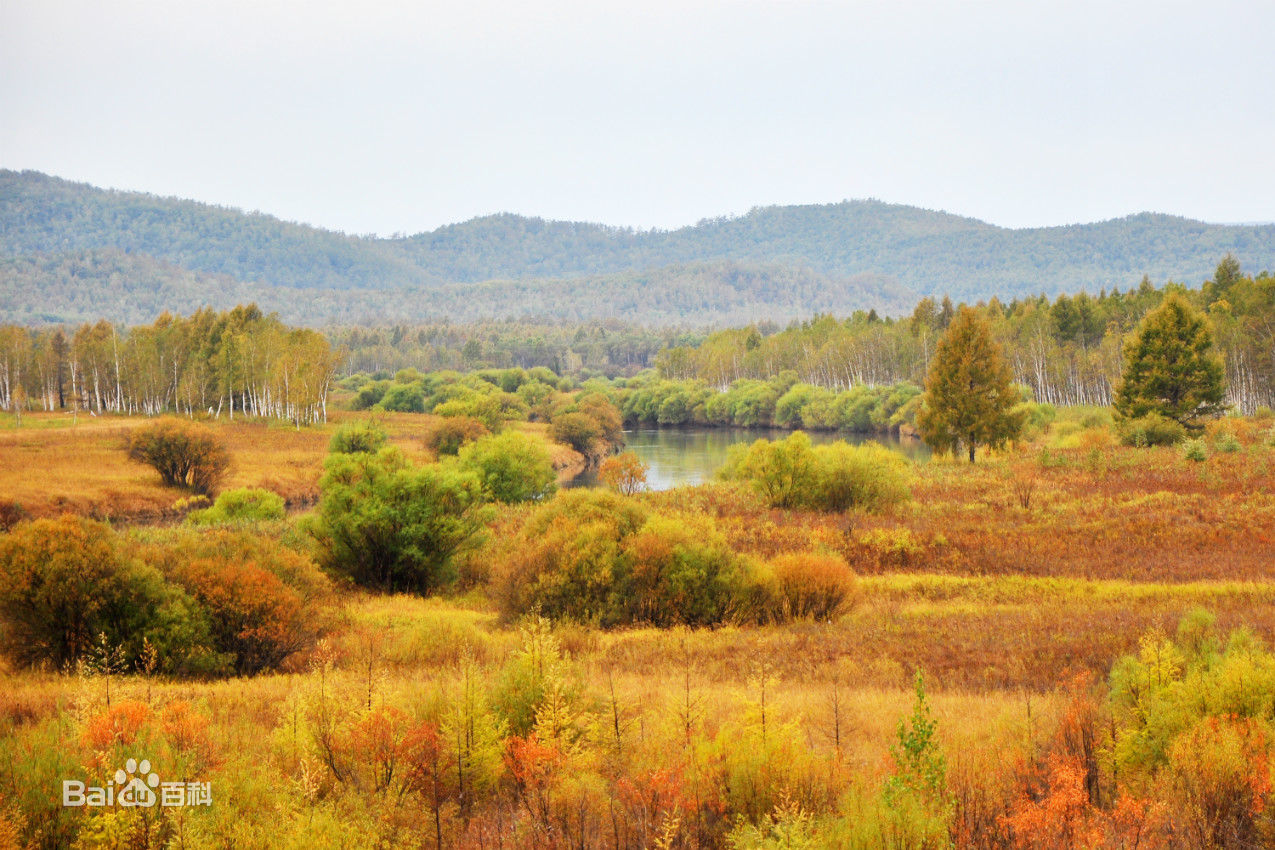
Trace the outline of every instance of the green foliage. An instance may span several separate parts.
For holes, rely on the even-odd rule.
[[[1174,445],[1182,441],[1186,435],[1186,428],[1179,423],[1156,412],[1151,412],[1140,417],[1122,420],[1117,427],[1121,442],[1125,445],[1139,447]]]
[[[590,455],[601,434],[601,429],[595,420],[583,413],[575,412],[568,412],[555,417],[550,428],[550,436],[555,441],[569,446],[582,454]]]
[[[498,502],[511,503],[539,500],[552,493],[555,488],[556,476],[549,453],[539,441],[517,432],[509,431],[499,435],[484,437],[461,449],[458,458],[458,468],[476,475],[490,499]]]
[[[65,515],[58,520],[39,520],[19,526],[0,540],[0,614],[5,651],[16,663],[32,666],[47,664],[59,669],[88,660],[96,644],[106,646],[128,668],[140,665],[146,644],[156,648],[164,670],[175,672],[197,672],[217,668],[222,661],[213,654],[207,616],[188,595],[167,583],[158,571],[127,554],[107,525]]]
[[[374,454],[382,449],[388,442],[388,435],[384,427],[374,419],[365,419],[355,423],[341,426],[334,433],[329,444],[329,452],[335,454]]]
[[[1185,459],[1197,462],[1204,462],[1207,458],[1207,448],[1204,440],[1199,438],[1184,440],[1181,447],[1183,456]]]
[[[128,450],[129,459],[154,467],[166,485],[187,488],[197,493],[210,496],[229,468],[230,456],[220,438],[210,427],[170,418],[137,428],[130,436]]]
[[[1223,401],[1225,382],[1222,361],[1213,351],[1213,338],[1207,322],[1180,295],[1170,294],[1160,306],[1146,315],[1135,334],[1124,347],[1125,367],[1121,382],[1116,391],[1115,409],[1123,418],[1134,419],[1154,412],[1190,428],[1198,428],[1200,419],[1221,414],[1225,408]]]
[[[872,442],[854,446],[840,442],[815,447],[813,451],[816,467],[816,479],[809,497],[811,505],[821,510],[838,512],[850,510],[880,511],[910,499],[911,468],[909,462],[898,453]]]
[[[212,507],[193,511],[187,515],[186,522],[193,525],[211,525],[233,523],[249,523],[282,520],[286,515],[285,503],[282,497],[270,491],[258,488],[238,488],[221,492]]]
[[[335,454],[328,457],[320,484],[321,500],[310,530],[319,545],[321,564],[361,585],[378,589],[429,593],[448,586],[455,579],[454,559],[478,543],[489,510],[484,505],[482,485],[473,474],[437,465],[415,469],[391,446],[372,454]]]
[[[911,472],[907,461],[897,453],[875,443],[852,446],[842,441],[813,448],[808,436],[799,430],[781,441],[757,440],[750,447],[734,449],[720,473],[723,478],[747,481],[772,507],[787,508],[803,507],[838,512],[849,510],[880,511],[910,498]]]
[[[912,717],[899,721],[896,742],[891,748],[893,771],[884,784],[883,797],[887,809],[894,821],[910,833],[919,833],[916,846],[941,846],[947,843],[947,825],[952,809],[952,800],[946,784],[947,762],[936,736],[937,724],[931,715],[922,674],[918,668],[915,678],[915,698]]]
[[[1019,436],[1024,424],[1024,412],[1014,409],[1020,400],[1012,385],[1012,374],[1000,348],[992,339],[988,323],[971,309],[962,307],[938,344],[927,376],[925,402],[917,417],[917,423],[925,441],[937,451],[955,452],[964,447],[972,464],[978,446],[998,448]]]
[[[377,405],[378,409],[388,411],[414,413],[425,413],[425,405],[424,394],[419,386],[412,384],[395,384],[388,389]]]

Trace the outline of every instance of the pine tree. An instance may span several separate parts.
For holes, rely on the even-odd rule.
[[[926,381],[926,394],[917,421],[923,438],[934,450],[955,452],[961,447],[966,448],[971,464],[978,446],[999,447],[1018,436],[1023,426],[1023,414],[1013,409],[1020,399],[1012,384],[1012,374],[999,346],[993,341],[988,323],[969,307],[961,307],[937,346]]]
[[[1206,320],[1179,294],[1169,294],[1160,306],[1146,315],[1135,334],[1124,346],[1125,366],[1123,377],[1116,391],[1115,409],[1121,417],[1132,419],[1156,412],[1189,428],[1199,428],[1199,418],[1220,415],[1226,409],[1222,401],[1225,390],[1222,360],[1213,351],[1212,335]]]

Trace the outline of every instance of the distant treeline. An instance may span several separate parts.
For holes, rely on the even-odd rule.
[[[1085,295],[1015,299],[1006,304],[996,299],[977,305],[990,322],[1013,367],[1017,381],[1031,388],[1038,402],[1109,405],[1123,366],[1122,341],[1148,311],[1158,305],[1169,290],[1180,292],[1209,316],[1216,346],[1225,359],[1229,403],[1248,413],[1260,406],[1275,406],[1275,277],[1265,271],[1256,277],[1244,276],[1236,260],[1228,255],[1200,290],[1188,290],[1174,282],[1158,289],[1145,277],[1137,288]],[[699,346],[678,346],[662,352],[656,361],[661,376],[675,380],[696,379],[723,390],[741,379],[764,380],[791,370],[800,382],[837,391],[860,385],[892,385],[904,382],[923,383],[937,341],[956,312],[951,300],[925,298],[906,319],[894,320],[859,311],[845,321],[823,315],[772,334],[756,326],[713,333]]]
[[[706,337],[706,332],[665,328],[649,328],[612,321],[577,324],[510,321],[470,323],[397,324],[389,327],[339,327],[327,331],[330,340],[347,351],[346,372],[393,373],[408,367],[423,371],[496,369],[545,367],[560,375],[632,375],[653,365],[659,352],[670,347],[698,345]]]
[[[290,328],[251,305],[224,312],[201,310],[186,318],[165,313],[152,324],[121,330],[104,321],[68,329],[33,330],[13,325],[0,326],[0,407],[7,411],[42,410],[157,414],[169,412],[257,416],[290,420],[299,424],[325,420],[328,392],[341,364],[341,356],[322,334],[311,330]]]

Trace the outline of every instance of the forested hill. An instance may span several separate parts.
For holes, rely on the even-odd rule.
[[[945,294],[968,300],[1134,286],[1143,275],[1195,284],[1209,276],[1222,256],[1232,252],[1248,270],[1275,268],[1275,226],[1216,225],[1147,213],[1095,224],[1016,231],[953,215],[875,201],[757,209],[741,217],[713,219],[673,231],[645,231],[500,214],[398,239],[351,236],[222,207],[137,193],[108,191],[33,172],[0,171],[0,321],[75,321],[98,314],[119,321],[145,320],[152,314],[136,315],[144,295],[171,297],[172,310],[205,303],[223,308],[249,297],[299,323],[524,317],[576,319],[612,316],[645,323],[723,324],[760,318],[787,319],[821,309],[846,314],[856,309],[902,312],[923,294]]]

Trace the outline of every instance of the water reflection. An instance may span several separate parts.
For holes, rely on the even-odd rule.
[[[710,479],[725,461],[729,448],[738,443],[751,443],[758,439],[779,440],[792,432],[777,429],[709,428],[644,428],[625,431],[626,449],[632,451],[649,467],[647,479],[649,489],[663,490],[686,484],[697,484]],[[807,432],[815,445],[843,440],[852,444],[875,441],[914,459],[929,458],[930,451],[921,441],[876,435],[842,434],[831,432]],[[597,470],[588,470],[568,483],[568,487],[595,486]]]

